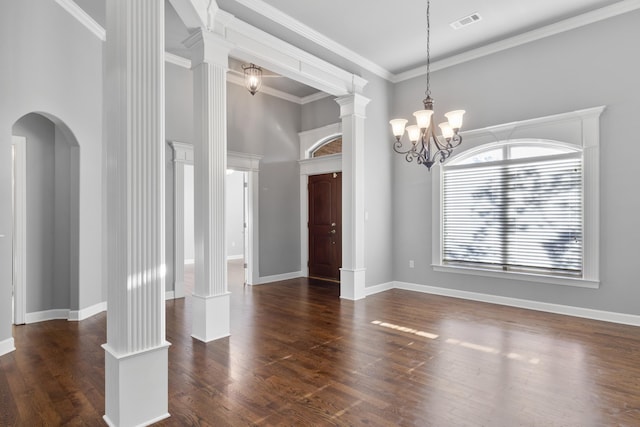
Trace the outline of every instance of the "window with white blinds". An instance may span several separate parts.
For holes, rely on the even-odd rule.
[[[528,143],[494,144],[479,149],[444,166],[442,186],[442,264],[457,265],[505,271],[516,271],[582,278],[584,245],[583,232],[583,163],[581,151],[563,146],[529,141]]]

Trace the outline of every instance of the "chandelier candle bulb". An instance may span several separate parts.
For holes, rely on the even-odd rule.
[[[403,119],[394,119],[389,122],[391,123],[393,134],[395,135],[398,140],[402,137],[405,131],[405,127],[408,121],[409,120]]]
[[[450,125],[449,126],[449,122],[443,122],[438,125],[440,127],[442,134],[443,137],[448,141],[454,136],[454,132]]]
[[[416,125],[412,125],[405,128],[408,134],[409,140],[414,143],[418,141],[421,135],[421,129]]]
[[[462,127],[463,116],[465,112],[465,110],[455,110],[445,114],[445,117],[448,119],[449,125],[454,131],[455,132]]]
[[[420,129],[424,129],[428,128],[431,120],[431,116],[433,115],[433,110],[428,110],[424,109],[426,110],[420,110],[413,113],[413,114],[416,119],[417,125]]]

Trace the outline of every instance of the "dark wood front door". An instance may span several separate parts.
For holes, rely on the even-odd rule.
[[[308,187],[309,213],[309,276],[314,277],[335,280],[339,280],[342,257],[341,250],[342,246],[341,201],[342,180],[341,173],[331,173],[321,175],[309,176]]]

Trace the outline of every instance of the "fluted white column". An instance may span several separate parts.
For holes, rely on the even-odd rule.
[[[225,184],[227,153],[227,135],[226,110],[227,106],[226,75],[228,68],[228,55],[231,45],[215,34],[201,29],[188,39],[184,44],[192,50],[194,89],[194,200],[195,216],[194,220],[195,244],[195,281],[193,301],[192,337],[205,342],[228,336],[230,332],[230,300],[227,284],[227,274],[225,232]]]
[[[112,426],[146,425],[168,417],[168,344],[165,339],[165,225],[164,50],[164,0],[107,0],[107,34],[105,62],[106,139],[107,233],[107,268],[108,290],[107,339],[105,346],[105,421]]]
[[[352,94],[337,99],[341,112],[343,140],[342,159],[342,218],[343,240],[341,278],[341,298],[355,300],[365,298],[365,267],[364,258],[365,252],[364,229],[364,189],[365,185],[364,166],[364,154],[365,144],[364,131],[365,109],[370,100],[359,94]]]

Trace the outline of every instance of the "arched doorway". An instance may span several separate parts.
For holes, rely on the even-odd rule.
[[[17,120],[12,127],[13,139],[13,231],[14,324],[28,323],[59,318],[69,318],[70,309],[79,305],[79,148],[77,140],[67,126],[56,117],[43,113],[29,113]]]

